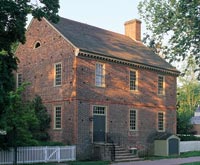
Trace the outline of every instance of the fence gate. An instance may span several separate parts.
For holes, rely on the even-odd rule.
[[[47,153],[46,158],[46,162],[56,161],[56,159],[59,163],[60,161],[60,148],[59,147],[57,148],[53,147],[55,148],[47,147],[49,148],[45,151],[47,152],[46,155]]]
[[[26,163],[39,163],[46,162],[44,163],[50,162],[54,162],[71,161],[76,160],[76,146],[53,146],[49,147],[19,147],[17,150],[17,163],[23,164]],[[8,151],[0,151],[0,165],[11,164],[13,163],[14,159],[13,155],[14,155],[13,151],[15,150],[11,149]]]

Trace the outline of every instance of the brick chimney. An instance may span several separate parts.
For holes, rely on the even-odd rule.
[[[128,21],[124,23],[125,29],[125,35],[133,39],[133,40],[140,41],[141,41],[141,21],[137,19],[133,19],[133,20]]]

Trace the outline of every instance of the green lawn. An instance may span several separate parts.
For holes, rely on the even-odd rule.
[[[190,163],[180,164],[183,165],[200,165],[200,162],[192,162],[194,163]]]
[[[181,154],[180,157],[183,158],[196,156],[200,156],[200,151],[193,151],[189,152],[186,152]]]
[[[111,163],[108,161],[73,161],[75,162],[70,162],[67,164],[72,165],[108,165]]]
[[[34,164],[37,165],[110,165],[110,162],[108,161],[69,161],[71,162],[63,163],[44,163]],[[26,164],[29,165],[31,164]],[[23,165],[25,165],[24,163]]]
[[[178,158],[185,158],[189,157],[200,156],[200,151],[193,151],[189,152],[182,153],[178,156],[154,156],[144,157],[144,159],[149,160],[154,160],[163,159]]]

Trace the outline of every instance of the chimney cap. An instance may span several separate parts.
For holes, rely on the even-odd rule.
[[[125,25],[135,22],[137,22],[141,24],[142,22],[138,19],[133,19],[128,21],[127,21],[123,24]]]

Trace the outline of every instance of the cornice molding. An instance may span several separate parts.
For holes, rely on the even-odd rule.
[[[116,57],[106,56],[102,54],[91,52],[80,50],[79,51],[78,57],[79,56],[90,58],[101,60],[109,62],[111,62],[115,63],[129,66],[133,67],[138,68],[146,69],[158,72],[161,72],[165,74],[171,74],[169,75],[179,76],[180,72],[178,71],[166,69],[153,66],[147,65],[142,64],[134,62],[121,59],[115,58]]]

